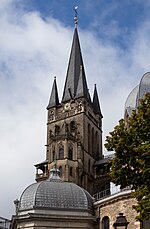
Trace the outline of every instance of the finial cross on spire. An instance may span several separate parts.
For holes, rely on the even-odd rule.
[[[78,6],[75,6],[74,9],[75,13],[74,17],[74,21],[75,27],[77,27],[78,21],[78,16],[77,18],[78,12],[77,13]]]

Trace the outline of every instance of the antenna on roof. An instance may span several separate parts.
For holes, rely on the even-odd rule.
[[[78,6],[75,6],[74,9],[75,13],[74,18],[75,29],[77,27],[78,21],[78,16],[77,18],[78,12],[77,13]]]

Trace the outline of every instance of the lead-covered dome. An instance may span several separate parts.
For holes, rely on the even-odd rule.
[[[142,99],[146,93],[150,92],[150,72],[146,72],[148,73],[145,73],[141,79],[140,83],[133,89],[127,98],[125,105],[125,113],[126,111],[128,115],[131,116],[133,110],[137,110],[136,109],[139,104],[140,99]]]
[[[21,196],[18,210],[19,212],[27,210],[38,209],[42,209],[44,208],[50,210],[50,209],[69,210],[77,210],[92,211],[93,205],[93,199],[89,193],[74,183],[64,182],[56,177],[55,178],[54,176],[49,179],[36,183],[32,184],[25,189]]]

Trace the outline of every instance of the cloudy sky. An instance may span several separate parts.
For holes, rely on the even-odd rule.
[[[57,76],[60,97],[61,99],[71,45],[74,28],[73,18],[74,14],[73,8],[78,4],[78,16],[79,20],[78,29],[88,84],[92,96],[93,92],[93,86],[96,82],[98,89],[102,112],[104,116],[103,123],[104,138],[113,128],[117,123],[119,119],[123,117],[125,101],[130,91],[139,83],[140,79],[145,72],[150,70],[150,0],[94,0],[75,0],[0,0],[0,153],[1,157],[0,162],[0,179],[1,183],[0,196],[0,216],[6,217],[10,218],[14,211],[13,201],[18,198],[25,187],[34,182],[35,174],[35,170],[33,165],[45,159],[46,129],[46,125],[47,113],[46,109],[54,76]]]

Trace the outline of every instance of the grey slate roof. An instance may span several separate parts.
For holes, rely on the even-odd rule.
[[[19,213],[21,211],[28,210],[36,208],[37,209],[45,208],[51,210],[49,209],[62,210],[60,209],[73,210],[92,211],[93,205],[93,199],[88,192],[87,192],[80,187],[73,183],[63,182],[60,180],[56,180],[58,181],[52,179],[48,179],[48,180],[35,183],[27,187],[23,193],[20,199]]]
[[[75,98],[84,97],[88,98],[89,94],[88,96],[88,91],[87,84],[85,76],[83,67],[81,65],[80,67],[80,71],[78,83],[76,94]]]
[[[55,76],[54,80],[51,93],[49,103],[47,107],[47,109],[50,109],[51,108],[59,105],[59,100],[57,87],[56,78]]]
[[[95,85],[93,97],[93,102],[94,112],[101,115],[101,117],[103,117],[101,112],[99,100],[97,91],[96,84]]]
[[[82,56],[80,46],[79,39],[78,35],[77,28],[75,28],[73,40],[70,57],[68,67],[66,78],[63,95],[62,100],[62,102],[66,102],[70,100],[75,98],[75,96],[79,96],[78,94],[80,93],[86,95],[88,95],[87,89],[87,85],[84,68]],[[80,72],[81,74],[80,68],[82,65],[82,76],[81,76]]]

